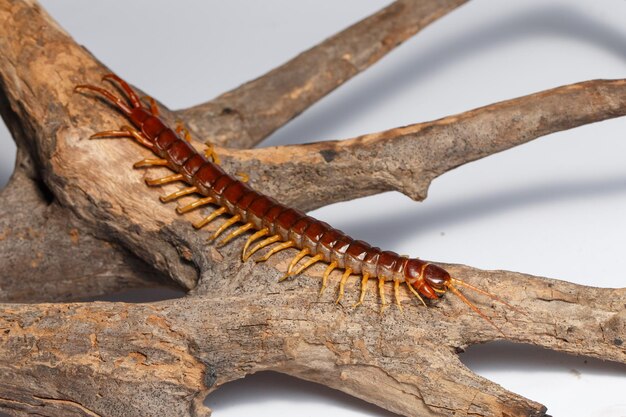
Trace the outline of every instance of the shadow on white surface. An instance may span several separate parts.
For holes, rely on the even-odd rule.
[[[394,210],[394,206],[390,204],[385,213],[368,212],[368,216],[357,216],[355,221],[346,221],[342,226],[348,234],[358,234],[358,238],[370,242],[374,242],[382,247],[388,247],[418,232],[423,233],[444,230],[458,224],[465,224],[514,210],[519,211],[532,206],[548,205],[581,199],[589,200],[614,195],[626,195],[626,174],[607,178],[571,181],[555,181],[547,178],[544,183],[525,185],[511,189],[478,191],[474,194],[431,206],[430,209],[421,208],[417,203],[408,209]]]
[[[317,404],[323,403],[327,407],[343,409],[341,416],[355,416],[397,417],[398,415],[334,389],[311,382],[306,381],[287,375],[268,371],[257,373],[224,385],[207,397],[204,403],[214,411],[213,416],[218,417],[254,415],[247,412],[248,410],[259,416],[266,415],[263,410],[271,410],[284,409],[285,413],[279,415],[290,415],[288,410],[299,411],[308,406],[313,407]],[[298,410],[294,410],[292,403],[298,403]],[[316,415],[311,407],[311,415]]]
[[[590,375],[601,375],[621,377],[626,377],[626,364],[601,360],[593,358],[566,354],[534,346],[502,341],[498,341],[480,345],[475,345],[470,347],[463,353],[459,355],[462,362],[476,373],[487,371],[492,372],[507,372],[522,371],[526,373],[555,371],[560,372],[567,369],[573,377],[579,377],[582,373]]]
[[[409,86],[427,82],[429,77],[450,67],[459,64],[467,57],[478,54],[486,50],[501,48],[503,44],[511,44],[517,41],[541,38],[555,38],[570,39],[582,43],[592,44],[599,50],[603,50],[626,62],[626,33],[606,25],[606,23],[579,12],[576,6],[560,5],[542,6],[517,14],[511,14],[500,20],[494,20],[483,26],[468,26],[454,36],[450,36],[443,41],[421,47],[417,45],[417,53],[409,59],[404,59],[400,65],[390,66],[384,71],[369,70],[377,75],[369,79],[368,83],[356,88],[351,88],[348,93],[333,101],[333,105],[326,105],[321,109],[314,107],[310,117],[305,116],[280,129],[260,146],[275,146],[319,140],[337,139],[329,137],[339,126],[351,124],[368,110],[374,108],[387,98],[398,94]],[[417,115],[414,123],[425,121]],[[515,69],[510,76],[514,83]],[[446,24],[446,20],[438,22],[439,26]],[[568,82],[564,73],[564,80],[561,85]],[[408,42],[420,42],[419,38]],[[504,73],[500,75],[506,78],[508,74]],[[523,94],[529,94],[535,91],[529,91]]]

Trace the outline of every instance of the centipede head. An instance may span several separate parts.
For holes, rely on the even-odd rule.
[[[409,259],[405,267],[405,280],[411,285],[423,296],[430,299],[438,299],[441,294],[445,293],[447,288],[445,284],[451,280],[450,274],[442,268],[430,263],[417,259]]]
[[[452,277],[446,270],[436,265],[417,259],[408,259],[405,269],[405,277],[408,283],[414,287],[420,294],[430,299],[437,299],[449,290],[472,310],[479,315],[502,334],[505,335],[500,328],[459,290],[458,285],[489,297],[499,302],[516,311],[520,311],[495,295],[463,281]]]

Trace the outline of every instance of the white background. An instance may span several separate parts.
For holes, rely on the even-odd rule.
[[[517,270],[594,286],[623,287],[626,279],[626,119],[616,119],[556,134],[457,169],[434,181],[428,199],[420,204],[394,192],[319,209],[314,214],[356,237],[395,251],[446,262],[463,263],[482,268]],[[335,92],[267,140],[262,146],[344,138],[432,119],[560,85],[596,78],[620,78],[626,76],[626,1],[474,0],[423,31],[370,69]],[[200,103],[259,75],[384,6],[388,1],[283,0],[210,2],[118,1],[97,2],[48,0],[42,4],[78,40],[114,71],[174,109]],[[570,356],[523,346],[501,343],[472,348],[461,357],[470,368],[511,390],[546,404],[552,416],[626,416],[626,366]],[[207,399],[216,417],[272,416],[393,416],[383,410],[330,389],[267,372],[225,386]],[[13,166],[14,146],[6,130],[0,125],[0,186],[6,182]]]

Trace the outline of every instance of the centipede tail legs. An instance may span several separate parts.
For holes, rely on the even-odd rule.
[[[492,293],[452,277],[446,270],[432,263],[381,249],[350,237],[339,230],[296,209],[288,207],[247,186],[248,175],[240,173],[232,175],[225,172],[219,164],[219,159],[212,145],[200,153],[192,146],[190,133],[180,121],[173,130],[160,118],[157,103],[150,97],[143,97],[146,104],[126,82],[114,74],[107,74],[101,79],[111,82],[123,97],[118,97],[107,89],[93,85],[83,84],[75,86],[75,91],[93,93],[122,113],[133,125],[96,133],[90,138],[129,138],[153,152],[156,157],[144,159],[134,164],[135,168],[167,167],[174,172],[161,178],[147,179],[146,184],[153,187],[180,182],[185,185],[175,192],[160,197],[161,202],[168,203],[184,197],[195,196],[196,200],[176,208],[177,213],[182,215],[211,206],[214,211],[192,224],[195,229],[202,229],[223,215],[229,215],[210,235],[212,241],[227,233],[217,245],[222,246],[249,232],[241,253],[243,263],[262,248],[269,250],[255,262],[263,262],[282,251],[296,249],[282,280],[298,275],[319,262],[325,263],[320,292],[326,288],[332,272],[337,268],[342,271],[338,287],[337,304],[343,299],[346,284],[352,274],[361,276],[359,299],[354,306],[363,305],[369,279],[376,279],[381,311],[387,306],[385,288],[387,282],[392,284],[395,304],[401,309],[400,292],[402,283],[426,307],[425,298],[437,300],[447,291],[452,292],[474,312],[500,331],[499,327],[456,287],[461,287],[496,300],[514,311],[518,310]]]

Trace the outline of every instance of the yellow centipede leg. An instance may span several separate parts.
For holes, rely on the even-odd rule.
[[[332,261],[328,266],[325,271],[323,275],[322,284],[319,295],[320,294],[321,295],[324,290],[327,286],[327,284],[329,277],[331,273],[338,265],[337,261]]]
[[[145,147],[149,149],[154,149],[154,144],[142,133],[136,129],[127,125],[121,126],[121,130],[116,130],[104,131],[93,134],[89,139],[108,138],[131,138],[135,139],[138,143]]]
[[[226,244],[231,240],[239,236],[254,226],[253,223],[248,222],[238,228],[234,231],[227,235],[223,240],[219,242],[218,246],[222,246]]]
[[[420,295],[413,287],[408,281],[405,281],[407,286],[412,293],[417,297],[424,306],[424,307],[428,307],[427,306],[423,299]]]
[[[206,157],[211,159],[214,163],[219,165],[221,162],[219,157],[215,151],[214,149],[214,145],[209,143],[208,145],[207,143],[207,149],[205,149],[204,153]]]
[[[345,284],[352,272],[352,268],[346,268],[344,272],[340,281],[339,288],[339,292],[338,296],[335,303],[339,303],[342,299],[344,295],[345,288]]]
[[[295,246],[295,242],[291,241],[286,241],[271,249],[266,255],[256,260],[254,260],[258,263],[267,261],[270,257],[278,252],[292,247]]]
[[[150,111],[153,116],[158,117],[159,115],[159,110],[155,99],[150,96],[147,95],[142,97],[147,100],[149,104]]]
[[[362,276],[361,283],[361,287],[359,299],[357,303],[355,303],[353,307],[357,307],[361,305],[363,302],[366,294],[367,288],[367,283],[369,279],[369,274],[365,273]]]
[[[399,297],[399,289],[400,281],[398,280],[394,280],[394,297],[396,305],[397,305],[402,312],[403,309]]]
[[[257,251],[268,245],[272,244],[281,240],[281,236],[279,235],[274,235],[270,237],[265,239],[259,243],[257,244],[248,252],[245,255],[244,261],[246,260]]]
[[[212,197],[204,197],[206,198],[201,198],[187,205],[180,207],[176,207],[176,212],[179,214],[183,214],[193,210],[199,207],[215,202],[215,199]]]
[[[140,168],[156,166],[168,166],[168,161],[164,159],[143,159],[143,160],[136,162],[133,166],[133,168]]]
[[[237,214],[238,215],[235,215],[229,219],[219,227],[209,239],[211,241],[216,239],[222,233],[231,226],[238,222],[242,219],[241,215]]]
[[[193,224],[194,229],[199,229],[205,226],[218,217],[223,214],[227,212],[227,211],[226,207],[220,207],[220,208],[216,210],[208,216],[198,222]]]
[[[317,262],[323,260],[323,254],[319,254],[311,258],[305,263],[298,268],[293,274],[293,275],[297,275],[301,273],[308,268]]]
[[[269,230],[266,228],[262,228],[264,229],[259,230],[249,237],[244,246],[242,252],[242,261],[246,262],[247,258],[246,253],[250,245],[256,240],[260,238],[269,234]]]
[[[384,288],[385,278],[383,277],[379,277],[378,280],[378,287],[379,293],[381,300],[381,307],[380,312],[381,314],[385,311],[384,310],[387,305],[385,298],[385,293]]]
[[[198,192],[198,188],[196,186],[192,186],[192,187],[183,188],[178,191],[166,196],[162,196],[161,195],[160,200],[162,203],[166,203],[187,195],[192,194]]]
[[[148,186],[158,186],[174,182],[180,181],[184,179],[184,176],[181,174],[173,174],[171,175],[157,179],[146,179],[145,182]]]
[[[183,122],[179,120],[179,121],[176,122],[176,125],[175,130],[177,134],[183,134],[184,141],[191,142],[191,139],[192,141],[191,135],[187,128],[184,126]]]
[[[279,282],[284,280],[290,277],[292,274],[291,272],[296,265],[302,258],[310,253],[310,251],[308,248],[304,248],[294,256],[288,267],[287,271],[283,277],[279,280]]]

